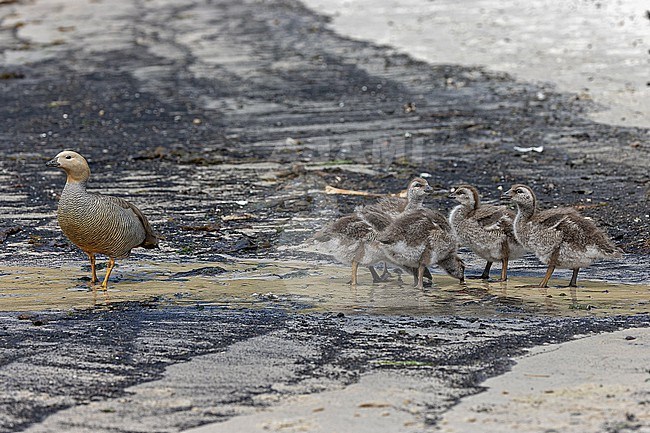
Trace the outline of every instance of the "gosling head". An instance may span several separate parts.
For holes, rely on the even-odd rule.
[[[517,184],[512,186],[509,190],[504,193],[504,197],[509,199],[518,206],[525,209],[534,209],[536,206],[536,198],[534,193],[530,187],[521,184]]]
[[[407,197],[409,201],[422,201],[425,195],[429,194],[433,189],[428,183],[425,179],[419,177],[412,180],[409,185],[407,193]]]
[[[454,199],[463,205],[472,208],[477,208],[480,202],[479,195],[477,189],[472,186],[468,185],[461,185],[454,190],[449,196],[449,197]]]
[[[66,151],[61,152],[51,160],[46,163],[46,166],[51,167],[57,167],[63,169],[66,173],[68,177],[68,181],[77,182],[86,182],[90,176],[90,170],[87,161],[79,154],[73,151]]]
[[[446,271],[450,275],[458,279],[460,283],[464,283],[464,277],[465,265],[461,258],[455,254],[451,254],[445,258],[437,264]]]

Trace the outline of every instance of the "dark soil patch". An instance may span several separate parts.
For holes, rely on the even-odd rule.
[[[626,252],[649,253],[648,195],[650,150],[645,130],[604,125],[585,120],[583,112],[594,108],[574,97],[477,68],[421,63],[387,48],[345,39],[327,29],[325,20],[292,1],[236,6],[188,4],[184,9],[189,13],[201,7],[220,8],[210,24],[241,23],[218,42],[239,47],[250,57],[246,66],[213,65],[211,74],[196,75],[193,71],[202,61],[189,55],[173,65],[139,46],[98,54],[83,60],[63,55],[28,67],[0,82],[3,97],[0,113],[3,119],[0,206],[17,218],[0,220],[3,233],[18,224],[23,230],[12,235],[13,242],[4,244],[5,257],[19,261],[28,252],[55,253],[75,250],[66,243],[51,216],[64,181],[63,175],[44,168],[43,163],[63,148],[75,148],[89,159],[93,173],[92,187],[103,192],[116,188],[143,208],[166,239],[167,251],[206,261],[218,253],[257,256],[280,255],[277,246],[298,243],[317,227],[368,199],[324,196],[313,192],[329,185],[382,193],[400,191],[412,177],[424,171],[431,174],[430,182],[443,188],[466,182],[476,185],[487,198],[497,198],[497,187],[519,182],[532,185],[544,206],[574,205],[599,222]],[[279,162],[282,166],[267,183],[268,169],[223,170],[224,164]],[[167,68],[162,76],[135,78],[136,69],[155,66]],[[351,163],[362,163],[375,171],[373,175],[346,170]],[[518,153],[512,146],[544,146],[543,153]],[[160,43],[177,43],[183,32],[179,30],[160,37]],[[445,198],[430,204],[446,212],[453,205]],[[157,17],[174,17],[177,9],[161,9]],[[168,23],[150,20],[147,25],[160,28]],[[319,163],[327,164],[318,170],[308,169]]]

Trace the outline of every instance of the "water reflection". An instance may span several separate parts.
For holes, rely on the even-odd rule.
[[[523,316],[538,315],[561,316],[630,314],[650,311],[650,284],[617,284],[580,280],[578,289],[553,286],[544,289],[529,286],[538,283],[538,276],[524,277],[511,276],[508,282],[472,280],[462,283],[445,275],[434,275],[433,286],[420,290],[414,288],[409,277],[401,279],[394,273],[388,282],[371,284],[370,275],[360,275],[360,286],[350,287],[347,267],[318,263],[244,261],[214,265],[203,263],[177,264],[140,263],[131,262],[117,268],[108,290],[89,290],[87,283],[78,279],[84,272],[78,267],[47,268],[43,267],[0,267],[0,310],[9,311],[42,310],[69,310],[75,308],[100,308],[127,301],[155,302],[157,306],[174,305],[215,305],[236,308],[277,308],[295,311],[317,311],[387,315]]]

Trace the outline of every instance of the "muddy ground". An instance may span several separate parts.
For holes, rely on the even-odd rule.
[[[451,317],[437,318],[284,314],[276,309],[237,311],[226,309],[161,309],[155,304],[147,305],[123,304],[109,310],[81,312],[70,314],[42,314],[17,322],[15,315],[2,314],[3,336],[3,365],[1,371],[4,393],[0,421],[2,431],[56,432],[64,431],[123,432],[173,432],[209,422],[221,421],[280,401],[288,396],[340,388],[358,380],[360,375],[369,371],[394,370],[405,377],[418,376],[428,388],[428,398],[420,404],[419,417],[425,429],[433,427],[438,417],[461,397],[477,392],[483,379],[505,371],[512,363],[509,358],[534,345],[565,341],[575,335],[647,324],[648,316],[600,319],[535,319],[524,321]],[[151,384],[147,393],[126,387],[160,379],[166,367],[206,354],[215,354],[198,367],[190,365],[181,377],[164,384]]]
[[[319,195],[326,184],[381,193],[400,191],[415,174],[429,173],[431,183],[445,189],[465,181],[476,185],[487,198],[497,199],[498,188],[521,182],[533,185],[543,205],[577,205],[601,224],[627,253],[650,252],[648,196],[650,149],[647,130],[600,125],[583,119],[590,102],[474,68],[427,65],[385,48],[340,38],[326,29],[326,21],[295,2],[246,3],[242,4],[190,2],[181,7],[163,2],[147,2],[123,14],[138,12],[137,19],[118,15],[120,26],[121,42],[76,40],[75,27],[58,26],[48,40],[38,27],[32,35],[25,15],[10,16],[12,5],[5,6],[2,47],[6,54],[36,51],[44,60],[2,67],[2,137],[1,231],[23,229],[3,242],[3,256],[18,259],[37,253],[69,251],[52,217],[63,182],[63,174],[45,168],[42,163],[63,149],[76,149],[89,159],[94,176],[92,186],[102,191],[127,195],[144,209],[166,240],[164,250],[194,258],[222,252],[264,256],[275,254],[278,244],[297,242],[326,219],[350,210],[365,199]],[[512,147],[545,146],[542,153],[516,153]],[[442,197],[431,205],[447,212],[453,204]],[[48,15],[52,27],[58,16]],[[38,4],[24,13],[38,11]]]
[[[455,184],[473,183],[491,200],[514,182],[532,185],[543,206],[576,205],[600,224],[632,259],[643,263],[650,249],[650,148],[647,130],[610,126],[587,120],[584,113],[597,109],[589,101],[478,68],[426,64],[384,47],[340,37],[327,28],[327,19],[290,0],[263,2],[134,2],[91,2],[72,6],[51,1],[0,2],[0,49],[5,57],[0,69],[2,95],[0,141],[0,255],[5,266],[55,266],[85,263],[83,255],[62,236],[55,219],[56,199],[64,184],[64,175],[43,165],[62,149],[75,149],[88,158],[93,173],[91,189],[130,198],[147,214],[155,227],[165,238],[159,251],[134,252],[133,260],[164,262],[221,262],[224,254],[256,259],[315,260],[314,256],[292,248],[331,219],[367,202],[367,198],[323,194],[326,185],[379,193],[400,191],[413,176],[425,173],[440,192],[428,204],[447,213],[452,205],[444,193]],[[327,378],[328,384],[348,384],[369,368],[387,368],[369,361],[386,359],[390,368],[412,368],[402,361],[420,362],[449,386],[450,395],[422,412],[428,425],[459,397],[475,391],[483,378],[504,371],[512,355],[531,345],[566,340],[574,335],[648,324],[648,314],[607,318],[547,319],[412,318],[357,316],[302,315],[287,307],[262,310],[167,308],[155,299],[142,303],[119,303],[97,309],[21,316],[4,312],[0,374],[5,390],[0,431],[59,431],[60,425],[38,427],[44,417],[67,408],[123,397],[126,386],[158,378],[165,366],[206,353],[218,353],[234,343],[279,333],[294,343],[313,345],[309,356],[287,355],[295,368],[241,388],[207,397],[207,411],[168,407],[155,413],[164,428],[153,421],[139,429],[119,424],[124,417],[119,407],[99,411],[107,419],[91,431],[173,431],[238,414],[220,404],[256,405],[256,394],[282,395],[271,383],[298,383],[306,377]],[[451,327],[471,336],[483,327],[498,330],[476,343],[458,340],[456,352],[440,349],[449,341],[420,336],[421,329]],[[648,282],[648,270],[630,268],[629,281]],[[512,147],[544,146],[542,153],[515,151]],[[380,329],[368,337],[356,328]],[[289,392],[313,392],[317,387]],[[401,330],[412,326],[416,335]]]

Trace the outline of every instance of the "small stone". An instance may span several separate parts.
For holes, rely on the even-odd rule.
[[[404,112],[407,113],[415,112],[416,111],[416,107],[415,103],[411,102],[409,102],[405,104],[404,103],[403,108]]]

